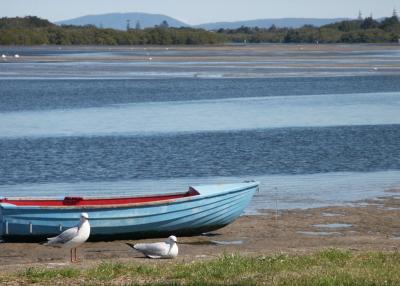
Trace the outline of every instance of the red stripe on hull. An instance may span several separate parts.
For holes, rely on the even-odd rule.
[[[140,203],[145,203],[154,202],[177,199],[187,197],[199,195],[197,191],[191,188],[187,192],[179,194],[167,195],[162,195],[142,197],[132,197],[100,198],[96,198],[70,197],[66,197],[62,200],[44,199],[11,199],[3,198],[5,199],[0,199],[0,203],[7,203],[19,206],[90,206],[113,205],[120,205]]]

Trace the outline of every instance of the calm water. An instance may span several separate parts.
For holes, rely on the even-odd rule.
[[[229,78],[209,79],[185,78],[155,79],[73,79],[63,80],[51,78],[44,80],[25,80],[9,79],[0,77],[0,89],[1,93],[0,112],[87,108],[92,107],[107,107],[137,103],[210,100],[240,98],[265,98],[281,96],[304,96],[315,95],[363,93],[384,93],[400,91],[400,73],[392,75],[324,77],[293,77],[271,78],[239,78],[233,79]],[[58,69],[52,69],[50,73],[58,73]],[[331,100],[324,96],[320,101]],[[20,67],[24,73],[24,67]],[[34,67],[40,65],[35,63]]]
[[[263,186],[246,212],[254,213],[256,209],[271,208],[301,208],[348,203],[385,194],[385,190],[400,186],[400,72],[377,73],[368,75],[361,71],[342,68],[335,70],[335,76],[327,76],[324,72],[302,75],[300,69],[286,70],[283,76],[272,76],[259,73],[257,77],[240,76],[244,71],[240,63],[220,63],[218,70],[222,76],[209,79],[217,71],[205,69],[202,77],[193,76],[193,66],[181,68],[180,76],[175,72],[182,63],[162,63],[165,67],[163,77],[159,78],[158,67],[148,67],[147,79],[127,72],[125,65],[105,63],[65,63],[49,64],[32,62],[28,63],[0,63],[0,196],[98,194],[119,194],[174,191],[185,189],[190,185],[208,183],[237,182],[247,179],[260,180]],[[69,73],[80,68],[91,71],[85,75],[65,76]],[[226,71],[235,74],[235,78],[223,76]],[[400,56],[392,53],[386,54],[398,61]],[[110,77],[114,69],[118,77]],[[97,78],[101,73],[106,74],[104,78]]]

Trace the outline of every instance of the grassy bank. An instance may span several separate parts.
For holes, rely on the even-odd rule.
[[[224,255],[212,260],[187,263],[168,261],[137,263],[103,262],[94,267],[80,270],[79,265],[64,268],[50,269],[43,267],[32,267],[12,273],[0,273],[0,283],[16,285],[21,284],[58,285],[158,285],[310,285],[400,285],[400,252],[352,252],[333,249],[329,249],[308,255],[278,255],[254,257],[249,257],[238,255]]]

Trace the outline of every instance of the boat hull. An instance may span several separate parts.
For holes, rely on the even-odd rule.
[[[87,212],[90,218],[91,230],[90,240],[138,239],[136,238],[163,237],[171,235],[186,236],[194,235],[215,230],[225,226],[237,219],[250,202],[255,192],[258,188],[258,183],[251,182],[238,184],[202,186],[198,187],[200,195],[179,199],[161,202],[129,205],[60,207],[16,206],[7,204],[0,204],[1,225],[0,230],[4,241],[40,241],[48,237],[57,235],[66,229],[76,225],[81,212]]]

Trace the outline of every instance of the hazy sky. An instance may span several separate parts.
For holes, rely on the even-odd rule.
[[[166,0],[0,0],[0,17],[8,17],[34,15],[54,21],[72,18],[90,14],[97,14],[117,12],[141,12],[163,14],[176,18],[190,24],[196,24],[208,22],[246,20],[264,18],[300,17],[328,18],[341,17],[356,18],[359,10],[367,17],[372,13],[375,18],[392,15],[393,7],[400,11],[400,0],[282,0]]]

